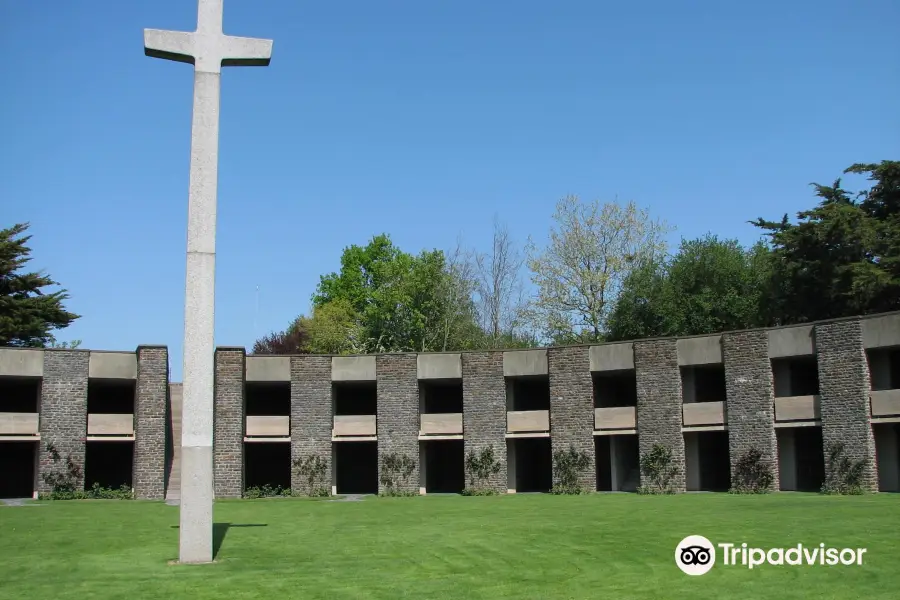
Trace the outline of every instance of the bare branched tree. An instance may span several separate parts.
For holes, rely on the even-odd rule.
[[[481,325],[488,337],[491,346],[495,346],[506,336],[512,336],[520,322],[521,310],[524,305],[524,288],[522,284],[521,272],[525,258],[517,248],[506,225],[494,216],[492,244],[490,253],[479,253],[475,255],[475,293]]]
[[[528,266],[532,274],[532,281],[537,288],[537,295],[529,308],[530,315],[550,339],[557,343],[576,341],[600,341],[605,331],[606,321],[623,281],[646,257],[655,256],[665,251],[666,246],[664,237],[670,228],[663,222],[651,219],[647,211],[639,208],[632,201],[622,205],[617,201],[602,203],[597,201],[582,203],[576,196],[568,196],[557,203],[547,248],[539,250],[531,240],[528,246]]]

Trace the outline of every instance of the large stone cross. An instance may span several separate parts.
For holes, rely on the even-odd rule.
[[[213,558],[212,506],[214,491],[213,466],[215,260],[220,73],[222,66],[268,66],[273,41],[224,35],[222,31],[223,0],[198,0],[197,31],[187,32],[144,29],[145,55],[194,64],[194,86],[188,210],[187,260],[184,326],[183,393],[179,562],[186,563],[210,562]]]

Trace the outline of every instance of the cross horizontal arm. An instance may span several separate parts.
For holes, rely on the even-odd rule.
[[[152,57],[194,64],[195,55],[194,42],[194,34],[186,32],[151,29],[144,29],[144,38],[145,55]]]
[[[225,42],[222,48],[222,66],[268,66],[271,58],[273,44],[273,40],[231,36],[225,36]]]

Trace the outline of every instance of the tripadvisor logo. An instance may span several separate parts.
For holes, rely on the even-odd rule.
[[[706,574],[717,563],[717,554],[723,566],[741,566],[752,569],[766,564],[780,566],[811,566],[862,565],[866,548],[843,548],[827,547],[823,542],[816,546],[805,546],[801,543],[788,548],[780,547],[766,549],[749,546],[745,543],[722,543],[714,544],[707,538],[697,535],[690,535],[682,540],[675,549],[675,563],[685,573],[693,576]]]

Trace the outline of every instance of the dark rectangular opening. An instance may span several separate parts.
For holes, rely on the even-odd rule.
[[[87,411],[91,414],[129,414],[134,412],[135,380],[115,380],[91,379],[88,384]]]
[[[133,487],[133,459],[134,441],[87,441],[86,445],[85,454],[84,479],[85,489],[90,489],[95,483],[102,487],[114,489],[124,486]]]
[[[517,411],[550,410],[549,376],[531,376],[511,377],[507,378],[507,402],[508,410]]]
[[[421,442],[421,458],[425,465],[425,483],[426,493],[461,493],[465,485],[464,462],[464,445],[463,440],[435,440]]]
[[[378,494],[378,451],[377,442],[335,442],[333,446],[333,455],[335,462],[335,477],[336,493],[341,494]]]
[[[633,492],[637,490],[639,483],[639,453],[637,435],[594,436],[595,445],[597,477],[597,491],[616,491]]]
[[[822,433],[821,427],[793,427],[796,456],[796,478],[798,491],[813,492],[820,491],[825,479],[825,463]]]
[[[244,394],[245,404],[245,415],[250,416],[290,416],[291,408],[291,399],[290,382],[246,382]]]
[[[463,395],[462,382],[458,380],[421,380],[419,384],[420,399],[423,413],[463,413]]]
[[[594,408],[629,407],[635,407],[637,403],[637,392],[636,373],[632,368],[627,370],[599,372],[592,373],[594,400]]]
[[[728,435],[728,431],[685,432],[686,474],[687,491],[700,491],[723,492],[730,488],[730,465]]]
[[[333,382],[332,387],[333,408],[335,416],[357,415],[377,415],[377,386],[376,382],[367,381],[365,382]]]
[[[878,478],[878,488],[880,492],[900,492],[900,423],[881,423],[872,425],[876,451],[876,462]]]
[[[29,413],[39,413],[39,403],[41,384],[41,378],[25,377],[0,377],[0,412]]]
[[[819,382],[817,360],[815,356],[804,356],[802,357],[793,357],[772,359],[772,367],[775,396],[780,397],[815,395],[819,394]]]
[[[516,492],[549,492],[552,486],[552,459],[551,442],[549,436],[540,438],[516,438],[508,440],[514,444],[516,475]]]
[[[38,441],[0,441],[0,465],[3,465],[0,480],[0,498],[7,499],[33,498],[35,486],[35,474],[36,456],[38,445]]]
[[[694,402],[724,402],[726,398],[725,369],[723,364],[715,364],[711,365],[696,365],[681,368],[683,402],[687,403]]]
[[[284,490],[291,487],[291,442],[257,442],[244,444],[244,480],[245,490],[249,488],[262,488],[263,486],[280,487]]]
[[[867,350],[867,354],[870,376],[871,390],[876,391],[895,389],[900,389],[900,348],[896,347],[886,347],[884,348],[876,348]]]

